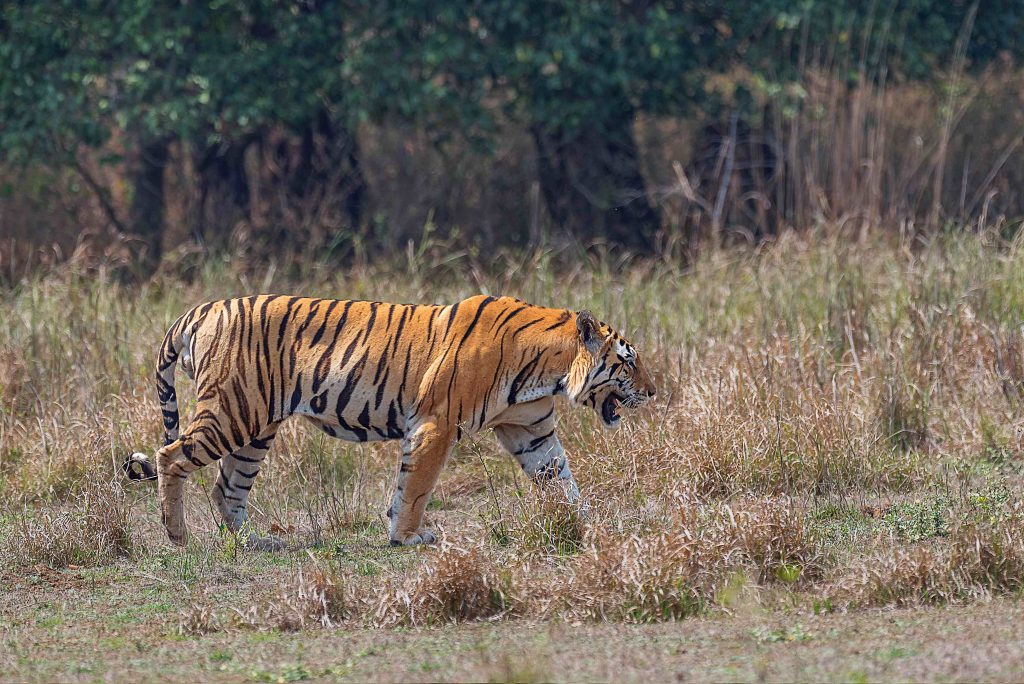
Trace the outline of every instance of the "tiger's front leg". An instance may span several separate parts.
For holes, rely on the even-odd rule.
[[[494,428],[499,441],[507,451],[515,457],[525,472],[537,484],[555,479],[563,488],[568,501],[575,504],[581,501],[579,488],[571,471],[566,454],[555,431],[555,422],[553,412],[548,418],[537,423],[526,425],[499,425]]]
[[[435,543],[436,535],[422,526],[425,509],[454,442],[453,432],[442,428],[433,423],[426,423],[417,428],[411,435],[402,440],[402,455],[393,502],[389,511],[391,544],[397,546]]]

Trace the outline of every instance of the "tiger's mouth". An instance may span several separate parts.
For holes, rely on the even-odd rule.
[[[615,427],[619,424],[621,417],[617,411],[623,400],[621,396],[614,392],[610,392],[603,401],[601,407],[601,417],[606,426],[611,427]]]

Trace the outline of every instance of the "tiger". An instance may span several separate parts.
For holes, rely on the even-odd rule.
[[[570,503],[581,503],[581,494],[556,431],[556,396],[594,409],[605,427],[619,427],[621,408],[637,409],[656,395],[655,384],[632,343],[588,312],[535,306],[516,298],[477,295],[449,305],[398,304],[274,295],[260,295],[207,302],[184,313],[168,329],[158,353],[156,386],[166,434],[153,460],[137,451],[123,465],[130,479],[156,479],[163,523],[171,543],[184,546],[188,538],[183,501],[184,484],[191,472],[217,461],[219,470],[211,495],[225,527],[236,534],[248,520],[246,501],[282,421],[298,415],[333,437],[356,442],[399,440],[402,454],[388,517],[390,544],[400,546],[436,543],[437,534],[423,525],[425,508],[453,446],[465,435],[491,429],[533,482],[557,481]],[[180,432],[174,372],[178,364],[195,383],[196,403],[190,423]]]

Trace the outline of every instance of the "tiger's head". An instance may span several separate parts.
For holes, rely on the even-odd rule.
[[[652,380],[633,345],[606,324],[596,320],[589,311],[581,311],[575,316],[579,340],[579,350],[571,365],[567,380],[567,393],[573,401],[590,406],[600,415],[605,427],[616,428],[620,422],[619,407],[637,408],[655,396],[656,388]]]

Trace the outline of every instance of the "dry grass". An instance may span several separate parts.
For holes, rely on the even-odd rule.
[[[380,594],[373,614],[375,623],[384,626],[406,624],[415,626],[451,623],[494,618],[510,610],[513,604],[509,596],[508,575],[502,573],[492,559],[481,548],[466,548],[443,540],[438,549],[429,553],[429,558],[411,578],[397,583]]]
[[[404,263],[342,272],[315,262],[300,274],[207,264],[190,283],[163,277],[132,291],[95,276],[63,270],[9,289],[0,317],[0,366],[5,381],[0,416],[0,521],[5,566],[111,566],[126,559],[160,581],[194,587],[227,576],[247,590],[247,600],[223,599],[213,592],[189,600],[179,623],[186,635],[245,627],[286,631],[332,626],[418,626],[501,619],[646,622],[679,619],[744,603],[802,605],[827,598],[838,607],[959,601],[1020,592],[1024,554],[1019,522],[1024,444],[1020,327],[1024,310],[1024,250],[989,234],[902,244],[871,238],[851,243],[840,230],[824,230],[812,240],[790,237],[760,252],[715,252],[684,269],[668,262],[621,263],[599,256],[570,272],[553,265],[550,255],[506,255],[486,268],[427,246]],[[252,495],[252,526],[313,552],[263,557],[220,532],[208,495],[215,472],[201,470],[188,486],[188,519],[196,538],[185,552],[166,546],[151,484],[120,485],[119,460],[132,450],[152,451],[159,441],[160,419],[151,385],[153,354],[166,326],[186,307],[209,298],[264,290],[402,301],[452,301],[480,290],[513,294],[538,303],[591,308],[633,338],[658,376],[659,399],[608,433],[589,411],[562,406],[559,431],[587,500],[584,510],[566,505],[555,489],[534,489],[489,435],[466,438],[456,450],[427,519],[446,533],[440,549],[410,552],[386,548],[386,511],[395,471],[393,445],[355,446],[329,439],[294,422],[283,427]],[[191,385],[180,379],[183,418],[189,418]]]
[[[4,553],[15,564],[42,564],[55,569],[71,567],[90,567],[108,564],[122,558],[129,558],[143,553],[145,548],[133,527],[132,515],[123,490],[117,482],[87,486],[61,506],[35,510],[24,508],[14,514],[10,534],[6,541]]]
[[[839,604],[849,607],[860,607],[872,605],[910,605],[924,603],[938,603],[997,595],[1018,595],[1024,586],[1024,534],[1020,506],[1014,506],[1012,510],[996,518],[982,521],[964,521],[952,529],[947,544],[919,544],[906,548],[895,547],[860,561],[839,580],[833,590],[833,596]]]
[[[247,611],[236,613],[236,622],[252,627],[269,627],[284,631],[297,631],[313,627],[333,627],[349,617],[357,607],[357,600],[349,580],[338,573],[337,569],[325,563],[319,563],[315,561],[301,567],[276,592],[270,599],[249,607]]]

